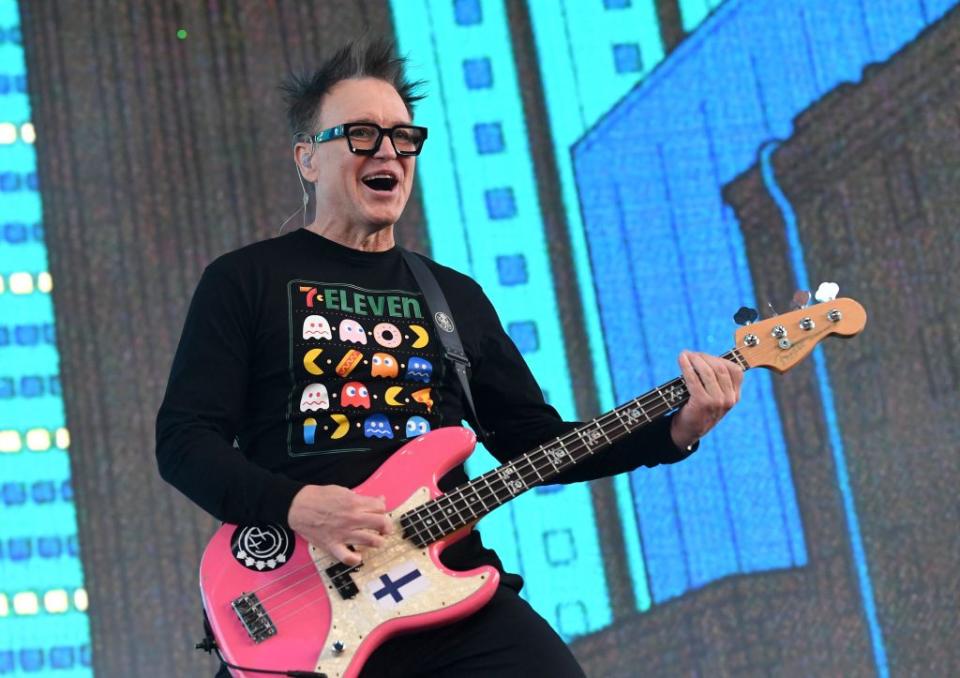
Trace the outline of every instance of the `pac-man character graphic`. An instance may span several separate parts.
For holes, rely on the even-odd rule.
[[[391,355],[386,353],[378,352],[373,355],[371,361],[371,377],[397,378],[399,371],[399,366],[397,360]]]
[[[361,325],[356,321],[351,319],[346,319],[340,322],[338,333],[340,341],[345,342],[362,344],[366,345],[367,341],[367,337],[365,332]]]
[[[428,331],[423,327],[412,323],[409,327],[410,331],[417,337],[411,347],[417,349],[427,346],[429,343],[429,336]]]
[[[329,407],[329,398],[327,390],[323,384],[317,383],[312,383],[305,388],[301,396],[300,409],[301,412],[316,411],[320,409],[327,410]]]
[[[369,392],[366,386],[360,382],[352,381],[343,385],[340,396],[340,403],[341,407],[354,407],[370,409],[370,399]]]
[[[431,378],[433,366],[430,362],[417,356],[411,356],[407,362],[407,369],[405,377],[407,381],[416,381],[425,383],[429,383]]]
[[[424,388],[410,394],[415,402],[425,405],[429,412],[434,404],[431,395],[431,388]]]
[[[419,436],[430,431],[431,429],[429,422],[424,418],[419,416],[412,416],[407,420],[405,428],[406,437],[411,438]]]
[[[363,357],[361,352],[350,348],[340,361],[335,369],[336,373],[341,377],[345,378],[350,374]]]
[[[307,417],[303,423],[303,430],[304,444],[311,445],[314,443],[317,424],[317,420],[312,417]]]
[[[373,337],[380,345],[386,348],[396,348],[402,343],[402,336],[400,331],[393,323],[383,322],[376,325],[373,330]]]
[[[334,440],[344,437],[350,429],[350,421],[344,414],[331,414],[330,417],[337,426],[330,435],[330,440]]]
[[[364,421],[364,436],[368,438],[376,437],[377,438],[393,438],[393,432],[388,418],[383,414],[378,413],[370,416]]]
[[[311,339],[332,339],[332,332],[328,322],[322,315],[309,315],[304,320],[302,331],[302,336],[304,340]]]
[[[306,371],[311,374],[318,376],[323,374],[323,371],[316,363],[317,358],[322,354],[323,350],[322,348],[313,348],[306,352],[303,359],[303,364]]]
[[[337,413],[330,415],[332,419],[337,425],[336,429],[331,433],[331,439],[338,439],[344,437],[349,430],[350,426],[349,420],[345,415]]]
[[[395,399],[404,388],[400,386],[391,386],[386,389],[384,399],[387,405],[394,406],[403,406],[403,403]]]

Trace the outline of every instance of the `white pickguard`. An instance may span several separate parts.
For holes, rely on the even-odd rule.
[[[331,678],[342,678],[361,644],[374,629],[391,620],[436,611],[460,602],[479,590],[488,578],[486,574],[452,577],[441,571],[434,563],[427,548],[419,548],[402,537],[402,529],[395,519],[430,499],[429,490],[424,486],[387,516],[396,521],[394,532],[387,537],[387,543],[379,549],[368,549],[363,552],[363,565],[350,575],[360,592],[350,599],[343,599],[333,586],[325,570],[335,562],[311,544],[311,553],[320,575],[326,583],[331,604],[331,628],[314,670],[325,673]],[[338,640],[343,646],[339,653],[333,646]]]

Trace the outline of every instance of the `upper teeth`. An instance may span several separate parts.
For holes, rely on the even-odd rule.
[[[368,179],[393,179],[393,176],[388,174],[374,174],[376,175],[371,175],[365,178]]]

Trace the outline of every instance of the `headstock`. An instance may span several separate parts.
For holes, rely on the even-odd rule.
[[[780,373],[786,372],[807,356],[820,341],[830,335],[850,337],[860,333],[865,327],[867,316],[864,308],[850,297],[824,301],[815,305],[788,312],[741,327],[735,334],[736,350],[742,362],[751,367],[766,367]]]

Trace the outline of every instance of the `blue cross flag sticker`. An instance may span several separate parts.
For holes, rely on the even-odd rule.
[[[368,583],[368,587],[379,606],[393,607],[428,587],[428,581],[416,567],[411,569],[408,565],[395,568],[388,572],[379,576],[378,580],[373,580]]]

